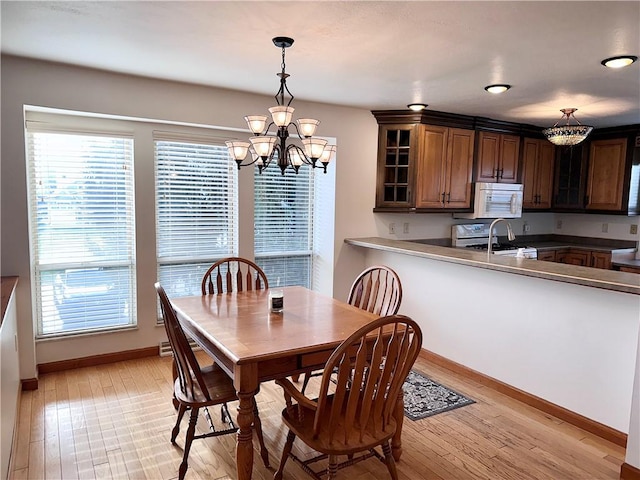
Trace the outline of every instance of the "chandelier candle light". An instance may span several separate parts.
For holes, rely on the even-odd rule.
[[[304,163],[314,168],[323,168],[325,174],[328,165],[336,151],[336,146],[327,144],[327,140],[313,137],[316,129],[321,121],[308,118],[297,119],[297,124],[292,122],[294,108],[290,106],[294,97],[287,87],[286,80],[289,76],[285,70],[285,49],[292,46],[294,39],[287,37],[276,37],[272,39],[275,46],[282,49],[282,57],[281,72],[276,75],[280,77],[280,87],[275,96],[277,105],[269,109],[272,120],[266,128],[268,117],[263,115],[250,115],[244,117],[250,130],[255,136],[249,138],[250,142],[238,141],[227,141],[226,145],[232,158],[237,164],[239,169],[244,166],[256,164],[260,173],[275,159],[283,176],[288,167],[292,167],[296,174]],[[291,125],[294,129],[304,148],[294,143],[287,144],[290,136],[289,131]],[[277,129],[275,136],[269,135],[269,131],[274,124]],[[252,160],[247,163],[242,162],[250,152]],[[290,97],[285,106],[285,92]]]
[[[580,124],[573,114],[578,109],[574,108],[567,108],[559,110],[563,113],[563,117],[552,127],[543,130],[542,132],[549,141],[554,144],[560,146],[574,146],[586,139],[586,138],[593,129],[593,127]],[[577,124],[578,125],[569,125],[569,122],[572,115]],[[566,124],[558,126],[558,124],[566,117]]]

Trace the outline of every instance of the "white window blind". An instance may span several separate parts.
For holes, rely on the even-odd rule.
[[[37,319],[37,334],[39,338],[131,325],[135,324],[135,251],[133,159],[133,139],[119,136],[71,133],[56,133],[28,130],[27,134],[29,201],[34,296]]]
[[[256,262],[264,271],[269,281],[270,286],[300,285],[310,288],[312,260],[314,187],[313,172],[311,168],[303,166],[297,175],[289,170],[284,177],[274,164],[259,174],[256,169],[254,177],[254,221],[255,225],[254,248]]]
[[[156,222],[158,277],[170,296],[200,295],[202,276],[216,259],[237,255],[238,210],[237,203],[237,168],[229,158],[227,149],[224,145],[184,140],[156,139],[155,144],[156,208]]]

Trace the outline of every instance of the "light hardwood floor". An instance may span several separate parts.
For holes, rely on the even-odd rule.
[[[11,479],[82,479],[87,478],[150,479],[176,479],[187,423],[184,419],[178,441],[179,447],[172,446],[168,438],[175,421],[175,412],[171,403],[171,357],[151,357],[42,375],[38,390],[22,392],[17,443]],[[405,420],[403,434],[403,456],[397,467],[400,479],[486,480],[593,480],[618,479],[624,456],[624,449],[564,422],[419,358],[414,368],[436,380],[474,399],[477,403],[418,421]],[[186,479],[236,479],[234,464],[235,437],[227,436],[194,441]],[[284,403],[280,388],[271,382],[263,385],[257,398],[272,469],[264,468],[256,449],[253,479],[271,479],[287,434],[279,419]],[[338,478],[354,480],[387,479],[386,468],[377,459],[370,459],[355,466],[339,471]],[[302,479],[307,475],[290,459],[285,469],[284,479]],[[303,456],[309,455],[297,440],[293,450]],[[207,424],[202,418],[198,428],[203,429]],[[213,417],[220,417],[216,408]]]

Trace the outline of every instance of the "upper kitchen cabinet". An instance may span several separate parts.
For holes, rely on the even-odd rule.
[[[414,170],[418,144],[415,124],[387,124],[379,126],[376,201],[376,209],[389,209],[393,210],[413,208],[412,192],[414,181]]]
[[[558,147],[553,211],[567,211],[595,213],[635,215],[640,214],[640,149],[637,145],[640,140],[640,124],[596,130],[585,142],[573,147]]]
[[[586,177],[588,162],[588,149],[582,144],[570,147],[556,147],[556,158],[554,192],[552,207],[554,211],[571,212],[583,212],[586,186]]]
[[[515,135],[511,135],[484,131],[480,131],[478,137],[478,152],[476,170],[476,181],[493,183],[497,182],[506,183],[517,183],[518,179],[518,168],[520,137]]]
[[[523,197],[523,208],[531,210],[542,210],[551,208],[553,188],[555,146],[545,139],[525,138],[523,144],[523,152],[522,181],[524,190]]]
[[[428,125],[420,125],[418,129],[419,135],[419,154],[416,161],[416,196],[415,205],[416,209],[467,209],[471,207],[471,189],[475,131],[471,130]]]
[[[616,139],[595,140],[591,142],[590,147],[588,177],[585,204],[586,210],[610,211],[621,211],[623,207],[623,202],[625,195],[625,169],[627,162],[627,138],[614,138]],[[637,178],[636,180],[636,192],[637,190]],[[628,188],[626,194],[629,194]]]

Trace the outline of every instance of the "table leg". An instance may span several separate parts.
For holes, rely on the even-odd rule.
[[[253,445],[252,440],[253,436],[252,427],[254,420],[254,404],[255,400],[254,395],[258,387],[257,374],[257,369],[253,365],[236,366],[234,378],[234,383],[239,401],[239,405],[237,411],[237,424],[239,428],[237,435],[236,456],[237,476],[238,480],[249,480],[252,478],[253,456]]]
[[[392,452],[395,461],[399,461],[402,453],[402,443],[401,439],[402,429],[404,418],[404,394],[403,389],[400,389],[400,393],[399,393],[395,411],[394,413],[394,417],[396,421],[397,428],[391,442]]]
[[[250,480],[252,475],[253,458],[252,427],[254,419],[254,397],[253,393],[244,393],[238,392],[239,402],[237,417],[237,424],[239,428],[237,435],[236,459],[238,474],[238,480]]]

